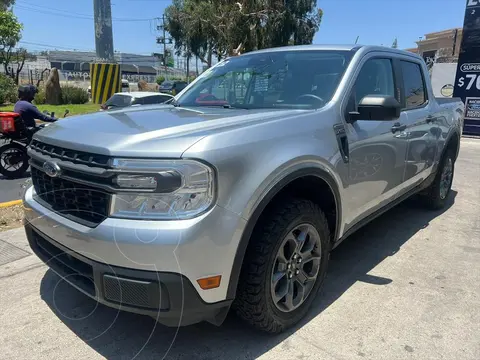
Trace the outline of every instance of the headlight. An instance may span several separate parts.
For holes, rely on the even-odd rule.
[[[114,159],[113,168],[119,172],[114,181],[118,188],[117,193],[113,195],[110,213],[110,217],[151,220],[169,220],[193,218],[207,210],[213,203],[215,194],[214,181],[214,172],[208,165],[192,160],[152,160]]]

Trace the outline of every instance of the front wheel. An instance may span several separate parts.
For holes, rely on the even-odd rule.
[[[18,178],[24,175],[27,170],[29,166],[28,159],[29,159],[26,147],[20,144],[12,142],[12,143],[7,144],[0,147],[0,172],[4,177],[9,178]]]
[[[278,333],[298,323],[307,313],[325,277],[329,260],[330,242],[329,230],[326,218],[321,209],[311,201],[300,199],[288,199],[279,203],[267,213],[256,227],[247,249],[234,305],[238,315],[256,328],[271,333]]]

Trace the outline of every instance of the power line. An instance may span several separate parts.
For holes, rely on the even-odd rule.
[[[23,7],[30,7],[28,6],[39,7],[37,8],[52,10],[56,12],[64,12],[68,14],[69,15],[75,15],[89,17],[93,18],[93,15],[89,14],[84,14],[63,10],[42,5],[38,5],[33,3],[31,3],[24,1],[18,0],[16,1],[17,7],[19,3],[22,4],[26,4],[24,5],[20,5]]]
[[[28,11],[50,15],[63,17],[67,17],[71,19],[92,20],[94,19],[93,15],[84,14],[72,12],[66,10],[56,9],[48,7],[36,5],[28,3],[28,6],[20,5],[15,5],[15,9],[16,8],[23,10]],[[112,17],[112,21],[119,22],[141,22],[152,21],[154,18],[118,18]],[[35,6],[33,8],[29,6],[31,6]]]
[[[65,14],[57,13],[40,9],[37,9],[25,7],[20,5],[16,5],[15,8],[27,11],[44,14],[58,16],[71,19],[77,19],[88,20],[92,21],[94,17],[74,16]]]
[[[90,50],[78,48],[72,48],[60,46],[45,44],[38,43],[25,41],[22,40],[18,42],[24,44],[28,45],[41,46],[45,48],[55,48],[69,50],[79,50],[89,52],[94,52],[94,51],[90,49]]]
[[[25,41],[22,40],[18,42],[21,43],[29,45],[41,46],[47,48],[57,48],[61,49],[77,51],[90,52],[95,52],[95,51],[91,49],[67,47],[56,45],[33,42]],[[125,59],[132,59],[136,57],[137,56],[149,56],[153,58],[153,57],[150,52],[149,54],[145,53],[137,54],[131,52],[117,51],[116,50],[115,54],[121,56]],[[127,54],[125,55],[119,55],[121,54]]]

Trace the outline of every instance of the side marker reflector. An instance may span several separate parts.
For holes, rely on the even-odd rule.
[[[217,288],[220,286],[221,279],[221,275],[216,275],[218,276],[209,277],[196,280],[199,285],[203,290],[207,290]]]

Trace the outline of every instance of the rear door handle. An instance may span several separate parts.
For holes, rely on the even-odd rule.
[[[392,133],[396,134],[395,133],[397,132],[406,130],[407,126],[407,125],[402,124],[398,123],[395,123],[392,127],[391,129]]]
[[[430,116],[427,116],[426,121],[427,125],[429,123],[435,122],[436,121],[436,117],[431,115],[429,115]]]

